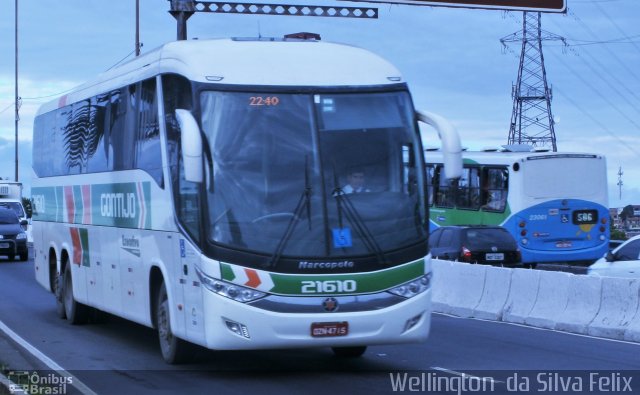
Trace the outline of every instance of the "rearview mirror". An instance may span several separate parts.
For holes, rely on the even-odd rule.
[[[445,176],[448,179],[456,179],[462,176],[463,165],[461,144],[459,135],[456,129],[448,120],[441,116],[433,113],[421,111],[416,111],[417,120],[435,128],[441,141],[442,147]]]
[[[175,113],[181,132],[181,150],[185,176],[185,180],[190,182],[201,183],[203,180],[203,144],[199,126],[190,111],[182,109],[176,109]]]

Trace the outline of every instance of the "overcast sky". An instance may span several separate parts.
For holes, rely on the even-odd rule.
[[[303,31],[319,33],[325,41],[342,42],[366,48],[387,58],[402,72],[412,91],[416,107],[443,115],[458,128],[465,147],[473,149],[506,144],[513,104],[511,94],[517,76],[520,47],[515,43],[504,49],[499,39],[522,30],[522,12],[341,2],[327,0],[288,1],[284,4],[368,5],[379,8],[379,20],[336,18],[229,15],[198,13],[189,20],[189,38],[280,36],[289,33]],[[609,198],[611,208],[640,203],[640,12],[640,0],[568,0],[568,14],[542,14],[542,29],[567,38],[568,47],[557,41],[545,42],[544,51],[548,80],[553,88],[552,110],[556,121],[558,151],[579,151],[605,154],[608,160]],[[135,33],[135,0],[19,0],[19,95],[23,98],[20,112],[19,135],[20,179],[29,187],[31,174],[31,138],[34,115],[39,105],[133,56]],[[4,0],[0,12],[0,176],[14,178],[14,1]],[[140,0],[141,13],[140,28],[143,53],[176,38],[175,20],[168,14],[168,0]],[[621,200],[617,186],[619,166],[624,170]],[[262,3],[279,3],[272,0]]]

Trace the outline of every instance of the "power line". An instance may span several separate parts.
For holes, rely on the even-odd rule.
[[[607,51],[612,58],[616,61],[631,75],[637,80],[640,81],[640,79],[635,72],[630,69],[617,55],[616,53],[612,51],[606,46],[602,47]],[[573,17],[575,21],[593,37],[597,40],[602,41],[588,25],[579,18],[573,11],[569,11],[569,15]]]
[[[559,57],[551,52],[556,58],[562,64],[586,86],[594,92],[598,96],[603,100],[624,118],[637,128],[640,132],[640,125],[631,117],[630,117],[619,108],[615,103],[610,100],[588,82],[584,78],[580,73],[578,73]]]
[[[640,156],[640,152],[635,150],[632,146],[628,144],[621,138],[614,133],[605,125],[596,118],[590,113],[584,109],[568,95],[564,95],[561,90],[555,88],[556,93],[558,93],[565,99],[581,112],[595,124],[618,141],[622,145],[626,148],[630,150],[634,155]]]
[[[599,4],[596,3],[594,4],[603,15],[610,21],[623,36],[628,37],[628,34],[613,20]],[[640,47],[633,42],[632,43],[636,49],[640,52]]]

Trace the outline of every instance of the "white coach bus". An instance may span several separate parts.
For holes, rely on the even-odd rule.
[[[311,40],[261,38],[175,41],[106,73],[66,95],[42,106],[35,119],[33,145],[33,176],[35,275],[39,283],[56,296],[58,314],[73,324],[85,323],[92,309],[112,313],[158,330],[162,355],[171,364],[186,359],[190,342],[212,349],[254,349],[327,346],[340,356],[360,356],[368,345],[425,341],[430,329],[431,264],[427,249],[428,230],[427,191],[421,143],[417,126],[418,118],[446,131],[446,125],[439,117],[414,112],[410,94],[398,70],[382,59],[360,48]],[[349,194],[344,188],[352,171],[366,178],[367,193]]]

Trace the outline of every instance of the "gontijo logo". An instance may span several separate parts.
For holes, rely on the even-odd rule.
[[[102,193],[100,196],[100,202],[101,214],[103,217],[122,218],[136,218],[136,209],[137,199],[135,193]]]

